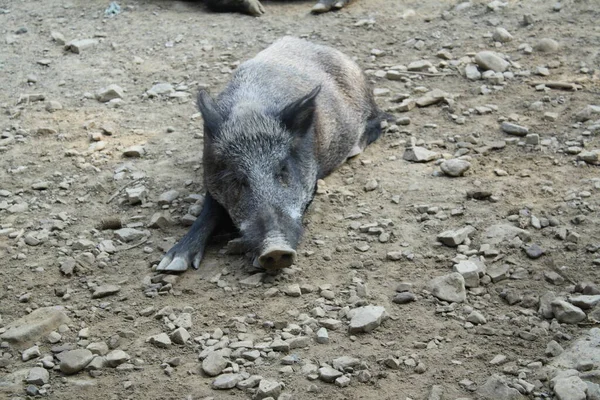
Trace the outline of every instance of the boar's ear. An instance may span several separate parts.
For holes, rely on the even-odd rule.
[[[280,117],[285,126],[291,131],[295,133],[302,133],[307,131],[310,127],[313,121],[314,112],[316,108],[316,97],[319,93],[321,89],[321,85],[319,85],[308,94],[288,105],[280,112]]]
[[[222,123],[224,119],[220,113],[215,102],[208,93],[204,90],[200,90],[198,97],[198,106],[203,118],[205,126],[205,132],[210,138],[214,138],[218,134],[219,128]]]

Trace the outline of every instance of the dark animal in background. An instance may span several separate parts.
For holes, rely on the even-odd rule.
[[[182,271],[190,267],[198,268],[208,240],[218,226],[231,219],[241,235],[240,241],[254,256],[255,263],[266,269],[285,268],[294,263],[302,229],[302,216],[314,196],[318,179],[326,177],[348,159],[360,153],[381,135],[381,120],[389,116],[381,112],[375,103],[371,88],[359,66],[347,56],[332,48],[291,37],[284,37],[239,66],[223,91],[214,101],[204,90],[199,93],[198,103],[204,122],[203,168],[206,193],[202,211],[187,234],[161,260],[157,270]]]
[[[260,16],[265,12],[263,7],[259,0],[204,0],[208,7],[216,11],[225,11],[245,13],[255,16]],[[320,0],[311,8],[311,13],[323,13],[328,11],[341,9],[353,0]]]

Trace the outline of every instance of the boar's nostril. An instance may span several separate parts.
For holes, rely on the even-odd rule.
[[[285,268],[291,266],[294,262],[296,254],[295,250],[287,249],[276,249],[270,248],[262,254],[259,258],[259,262],[262,267],[266,269],[278,269]]]

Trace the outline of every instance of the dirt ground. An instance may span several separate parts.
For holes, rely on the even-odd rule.
[[[456,8],[457,1],[421,0],[357,0],[342,11],[316,16],[309,14],[312,1],[266,2],[264,17],[212,13],[196,2],[142,1],[120,4],[123,12],[110,18],[103,14],[109,2],[65,0],[0,0],[0,82],[0,131],[0,329],[38,307],[62,305],[71,320],[59,343],[83,347],[92,342],[104,342],[124,351],[135,361],[132,369],[104,368],[93,376],[84,371],[68,377],[53,369],[44,396],[51,399],[156,399],[251,398],[243,390],[215,391],[199,368],[204,336],[221,327],[232,341],[252,337],[258,343],[279,334],[264,321],[300,325],[298,316],[321,306],[329,316],[344,321],[344,328],[329,331],[329,344],[317,344],[312,336],[308,346],[288,351],[302,361],[281,373],[283,352],[241,368],[247,372],[285,383],[284,392],[296,399],[427,399],[434,384],[443,388],[443,399],[478,398],[474,390],[493,374],[526,370],[526,380],[537,386],[529,398],[553,396],[546,379],[526,366],[535,361],[547,362],[546,344],[557,337],[563,347],[595,322],[590,318],[578,324],[549,323],[537,314],[537,304],[507,304],[506,291],[537,299],[549,291],[566,294],[579,282],[598,282],[600,173],[598,167],[578,160],[576,153],[600,148],[595,120],[577,122],[576,115],[588,105],[599,105],[600,11],[597,1],[510,1],[493,11],[487,1]],[[378,90],[377,101],[384,110],[394,106],[398,93],[420,98],[426,90],[439,89],[452,95],[452,100],[394,115],[411,118],[408,125],[393,125],[380,140],[329,177],[307,213],[297,265],[253,288],[239,283],[255,272],[246,257],[223,254],[223,244],[211,246],[199,271],[187,271],[158,296],[147,291],[153,264],[189,228],[180,222],[194,200],[189,194],[202,194],[202,120],[194,104],[198,87],[218,94],[237,65],[286,34],[333,46],[355,58]],[[431,278],[450,273],[457,253],[477,254],[489,226],[507,223],[527,230],[530,242],[502,243],[484,260],[488,269],[508,264],[511,278],[489,283],[485,278],[477,291],[469,290],[464,304],[442,302],[426,291]],[[340,356],[358,357],[372,377],[363,383],[352,374],[348,388],[307,378],[301,371],[302,362],[327,363]],[[465,62],[484,49],[508,55],[513,76],[500,83],[464,77]],[[171,305],[174,314],[191,312],[190,342],[161,349],[146,341],[149,336],[170,332],[169,321],[139,312],[152,306],[156,311]],[[412,163],[402,157],[411,140],[442,155],[466,155],[472,167],[460,178],[441,175],[438,162]],[[347,334],[343,307],[368,304],[384,306],[390,317],[371,333]],[[100,220],[119,217],[126,225],[147,232],[146,240],[120,243],[112,230],[98,230]],[[21,361],[20,349],[4,342],[0,355],[9,360],[0,366],[0,378],[34,366],[39,360]],[[464,248],[442,246],[435,239],[440,232],[468,225],[477,229]],[[422,75],[406,73],[398,80],[387,79],[384,71],[428,59],[435,68]],[[529,128],[530,133],[539,134],[539,145],[501,131],[500,126],[505,119]],[[94,38],[97,42],[75,54],[52,37],[56,31],[67,40]],[[406,304],[392,303],[399,282],[410,282],[417,300]],[[114,84],[124,89],[122,100],[103,103],[94,98],[99,90]],[[578,91],[534,87],[530,82],[551,80],[578,84]],[[148,196],[143,204],[129,205],[125,190],[143,184]],[[390,236],[385,241],[356,229],[358,224],[379,223]],[[152,215],[161,210],[169,215],[174,224],[160,229],[147,227]],[[121,291],[108,297],[92,299],[95,286],[117,284]],[[294,297],[283,294],[291,284],[313,285],[317,290]],[[26,383],[0,391],[1,398],[25,398]],[[146,92],[158,83],[171,83],[176,94],[151,96]],[[534,48],[542,37],[557,40],[559,49],[542,53]],[[397,370],[384,363],[390,356],[423,364],[424,372],[403,361]],[[485,330],[465,320],[474,308],[486,317]],[[496,27],[504,27],[514,38],[502,44],[491,38]],[[523,250],[534,242],[546,251],[540,258],[530,259]],[[78,262],[73,275],[63,275],[59,265],[70,257]],[[179,191],[178,199],[166,205],[158,205],[159,196],[170,190]],[[531,226],[531,215],[557,223],[540,229]],[[44,337],[37,339],[42,355],[51,354],[53,345]],[[131,146],[143,146],[141,157],[127,158],[122,153]],[[492,197],[480,201],[466,196],[472,190],[491,192]],[[108,254],[97,247],[104,240],[112,240],[118,250]],[[325,300],[317,288],[329,284],[335,296]],[[502,365],[489,364],[498,353],[508,357]],[[164,361],[179,357],[179,365],[165,369]],[[534,75],[538,67],[548,67],[548,77]],[[404,255],[392,262],[387,253],[399,251]],[[378,185],[373,191],[363,189],[374,178]],[[548,279],[548,271],[558,273],[562,280]],[[88,327],[89,337],[78,337],[79,330]],[[505,146],[482,147],[507,139]],[[533,17],[530,25],[522,23],[525,15]]]

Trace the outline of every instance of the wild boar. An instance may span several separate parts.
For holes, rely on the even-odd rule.
[[[161,260],[157,270],[182,271],[190,267],[198,268],[208,240],[216,228],[230,219],[239,231],[241,243],[254,255],[255,263],[266,269],[286,268],[294,263],[302,231],[302,216],[315,195],[317,180],[326,177],[349,158],[357,155],[381,135],[381,120],[390,118],[375,103],[372,89],[359,66],[347,56],[333,48],[292,37],[284,37],[239,66],[228,84],[215,101],[205,90],[199,93],[198,104],[204,123],[203,163],[206,194],[202,210],[189,231]]]

